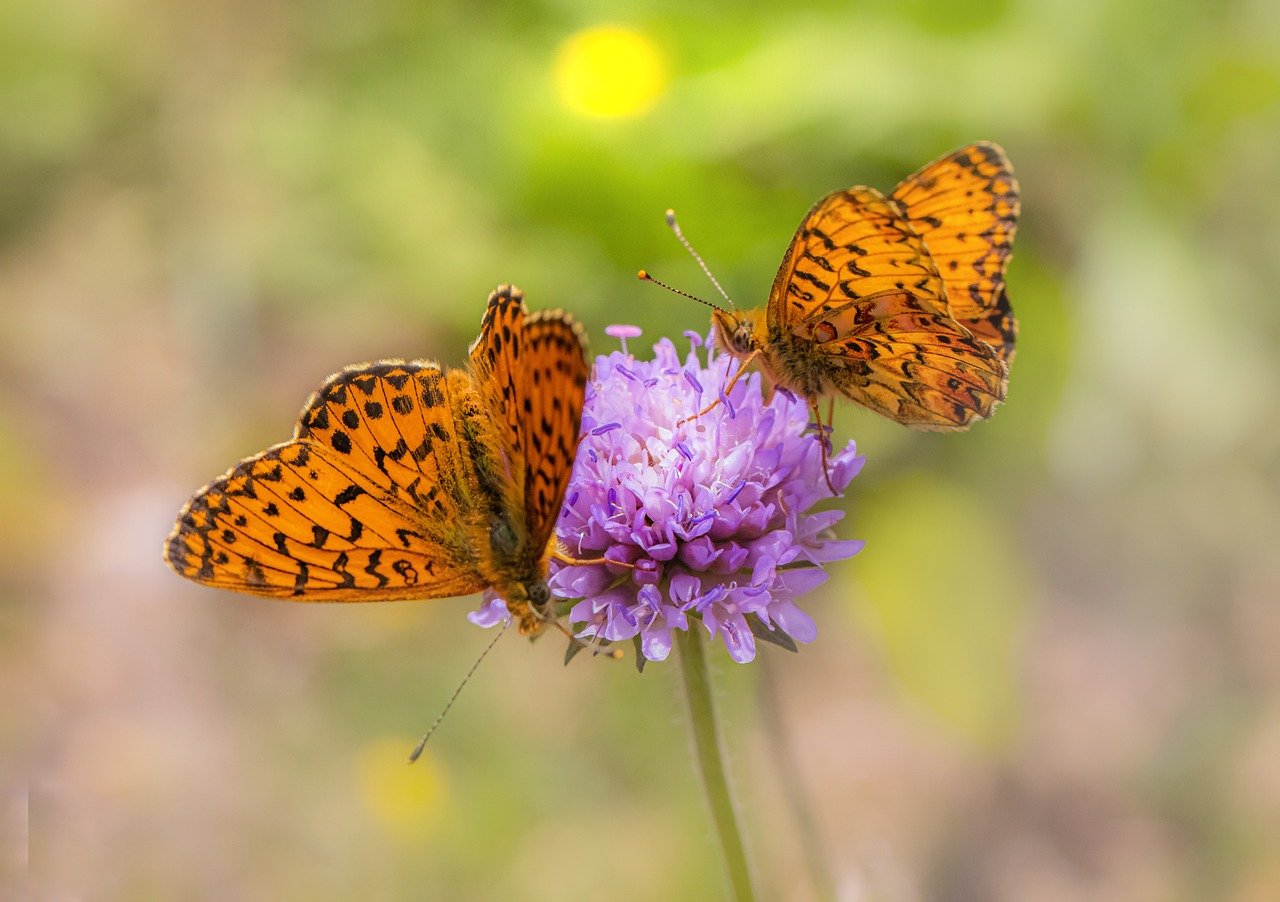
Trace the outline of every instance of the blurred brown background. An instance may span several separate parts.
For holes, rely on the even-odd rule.
[[[63,0],[0,10],[0,523],[10,888],[19,884],[29,790],[31,892],[51,899],[694,898],[724,891],[707,818],[690,765],[670,667],[561,660],[560,643],[501,642],[415,769],[401,761],[486,641],[463,617],[473,601],[315,608],[226,595],[185,583],[162,566],[159,547],[185,497],[239,458],[285,438],[307,393],[343,364],[391,355],[461,361],[490,288],[515,281],[535,308],[565,305],[585,321],[598,351],[608,322],[638,322],[650,339],[706,326],[705,309],[634,281],[639,266],[697,292],[706,284],[661,223],[669,205],[739,302],[760,303],[798,218],[825,191],[861,182],[885,189],[931,158],[980,137],[1003,143],[1020,174],[1025,208],[1008,282],[1023,333],[1006,406],[966,436],[917,435],[848,407],[835,420],[869,458],[849,494],[841,535],[869,541],[805,606],[821,623],[817,644],[743,668],[715,655],[742,807],[767,898],[815,899],[757,701],[770,679],[841,899],[1280,899],[1280,365],[1280,168],[1280,7],[1268,2],[1054,2],[757,4],[728,13],[713,4],[250,3]]]

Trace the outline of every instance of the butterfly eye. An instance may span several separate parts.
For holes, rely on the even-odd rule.
[[[749,323],[744,322],[740,322],[733,333],[732,340],[735,350],[741,353],[748,353],[753,350],[755,344],[751,327]]]
[[[540,581],[526,584],[526,589],[530,603],[534,608],[540,611],[547,605],[550,600],[550,593],[546,584]]]

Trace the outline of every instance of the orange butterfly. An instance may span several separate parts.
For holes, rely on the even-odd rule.
[[[756,357],[775,383],[807,399],[819,423],[817,400],[842,395],[898,422],[920,429],[961,430],[990,415],[1006,394],[1008,359],[1012,358],[1016,328],[1003,283],[1019,209],[1018,188],[1004,151],[992,143],[976,143],[949,154],[904,180],[888,198],[873,188],[857,186],[820,199],[803,220],[782,261],[765,308],[745,311],[715,307],[713,318],[720,346],[743,362],[724,393]]]
[[[209,586],[297,601],[352,602],[459,596],[490,588],[504,599],[524,635],[536,634],[549,622],[548,561],[559,553],[552,536],[574,461],[588,368],[581,329],[568,314],[557,310],[528,315],[519,289],[502,285],[492,293],[466,370],[443,370],[436,362],[389,360],[349,368],[329,378],[305,405],[290,441],[246,459],[201,490],[184,506],[164,547],[164,558],[178,574]]]

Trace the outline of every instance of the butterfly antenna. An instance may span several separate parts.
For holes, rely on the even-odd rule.
[[[693,247],[683,233],[678,223],[673,209],[668,209],[665,214],[667,225],[688,252],[692,256],[720,294],[736,310],[736,305],[724,290],[701,256]]]
[[[505,632],[513,619],[509,617],[504,622],[502,627],[478,657],[460,683],[436,719],[417,744],[408,758],[408,763],[412,764],[420,757],[427,743],[447,714],[465,686],[488,654]]]
[[[674,287],[651,276],[647,271],[642,269],[638,271],[637,276],[640,280],[653,283],[671,292],[705,305],[715,310],[724,310],[720,306],[684,291]]]

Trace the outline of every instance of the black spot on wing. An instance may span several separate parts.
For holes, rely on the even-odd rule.
[[[371,552],[368,557],[368,565],[364,568],[365,572],[375,577],[378,582],[378,588],[385,587],[388,583],[388,577],[377,570],[383,551],[379,549]]]
[[[350,484],[335,496],[334,501],[335,505],[340,508],[344,505],[349,503],[361,495],[366,493],[364,489],[354,484]]]

